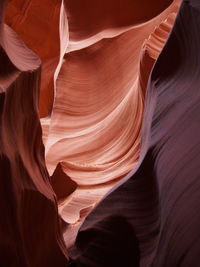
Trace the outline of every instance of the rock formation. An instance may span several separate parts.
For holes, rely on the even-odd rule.
[[[199,227],[200,220],[198,212],[200,197],[198,189],[199,181],[199,83],[199,74],[200,56],[198,51],[200,24],[200,3],[196,0],[84,0],[50,0],[38,1],[6,0],[0,2],[0,150],[1,192],[0,196],[2,216],[0,220],[1,245],[0,249],[2,267],[16,266],[41,267],[46,266],[109,267],[113,266],[168,267],[196,267],[199,263],[198,254],[200,250]]]
[[[3,23],[4,9],[6,5],[6,1],[1,1],[0,9],[1,13],[0,36],[0,56],[1,60],[0,69],[0,171],[1,175],[0,198],[1,215],[0,224],[0,251],[1,259],[0,265],[4,267],[13,266],[27,267],[30,266],[66,266],[67,260],[67,253],[61,231],[56,198],[51,186],[49,176],[46,168],[44,156],[44,147],[42,141],[42,134],[38,111],[38,101],[40,77],[40,59],[30,50],[25,45],[14,31],[9,27]]]

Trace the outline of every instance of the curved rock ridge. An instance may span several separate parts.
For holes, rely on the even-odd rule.
[[[141,1],[128,1],[123,2],[123,8],[121,5],[121,16],[127,18],[127,14],[131,15],[130,16],[129,21],[125,27],[124,24],[117,23],[117,19],[115,21],[111,21],[115,15],[111,16],[110,22],[108,23],[113,23],[112,27],[105,26],[101,25],[100,29],[99,29],[94,32],[91,31],[91,27],[94,27],[95,23],[91,21],[91,17],[87,15],[87,20],[84,15],[91,11],[89,10],[94,8],[94,2],[90,1],[90,7],[88,11],[84,13],[79,11],[80,21],[78,18],[75,23],[75,19],[78,14],[77,11],[71,14],[70,7],[68,12],[69,26],[69,41],[67,49],[67,52],[78,50],[85,48],[105,38],[112,38],[117,36],[131,29],[143,26],[149,23],[149,20],[154,19],[155,15],[159,16],[165,8],[168,13],[167,9],[170,9],[175,7],[175,3],[179,4],[180,0],[170,1],[163,1],[159,3],[156,1],[148,1],[144,0],[146,8],[141,10]],[[85,36],[80,39],[74,40],[73,37],[75,35],[79,36],[79,30],[81,36],[81,31],[87,23],[93,26],[87,28],[83,33],[88,32],[90,37]],[[109,10],[104,3],[104,1],[98,1],[100,6],[101,10],[107,9],[108,13],[112,11],[114,15],[114,8]],[[115,4],[110,0],[108,4],[115,6],[118,11],[121,4],[121,0],[115,1]],[[98,20],[104,23],[104,16],[100,13],[94,18],[98,18]],[[76,2],[81,2],[78,0],[73,2],[69,0],[69,2],[72,7]],[[80,27],[76,27],[76,31],[74,33],[74,24],[78,24]],[[86,19],[84,23],[80,23],[82,18]],[[143,15],[139,19],[138,16],[139,13]],[[151,8],[147,8],[147,5],[151,5]],[[138,15],[137,13],[138,9],[140,9]]]
[[[42,135],[38,112],[38,104],[41,64],[40,59],[31,51],[25,45],[11,28],[3,24],[4,10],[7,1],[1,1],[0,8],[1,19],[0,30],[0,56],[1,60],[0,69],[0,171],[1,175],[0,198],[0,207],[1,211],[0,226],[0,250],[1,266],[39,267],[44,266],[66,266],[67,262],[67,253],[61,232],[57,206],[55,195],[50,184],[49,177],[45,164],[44,153],[44,147],[42,143]]]
[[[26,44],[31,49],[41,58],[42,64],[41,86],[40,95],[39,108],[41,117],[45,117],[51,114],[54,97],[54,85],[56,77],[60,67],[60,59],[63,55],[63,45],[67,46],[68,34],[68,25],[66,22],[63,1],[57,0],[51,0],[53,1],[45,0],[41,1],[37,0],[10,0],[7,7],[5,19],[7,24],[15,31]]]
[[[200,233],[199,223],[200,219],[199,209],[200,201],[199,159],[200,151],[199,144],[200,140],[199,131],[200,109],[200,93],[199,89],[200,79],[199,71],[200,59],[199,47],[200,43],[200,1],[188,0],[183,2],[169,38],[153,68],[148,85],[142,133],[142,143],[140,157],[136,167],[116,186],[112,190],[88,216],[78,234],[75,247],[71,251],[71,266],[117,266],[186,267],[199,265]]]
[[[63,170],[69,177],[77,183],[77,189],[59,206],[59,211],[63,219],[70,224],[65,233],[65,239],[68,247],[72,245],[75,234],[87,215],[107,192],[134,167],[138,159],[140,150],[140,134],[143,111],[144,99],[148,77],[152,66],[163,46],[171,29],[175,15],[180,1],[174,1],[167,9],[150,21],[136,26],[130,25],[123,34],[118,28],[118,35],[111,38],[107,37],[99,41],[94,40],[93,44],[88,46],[87,39],[85,46],[82,39],[80,48],[66,53],[63,62],[57,81],[55,99],[51,117],[42,120],[46,150],[46,160],[48,169],[51,175],[60,161]],[[156,37],[160,40],[156,45],[156,51],[153,56],[149,53],[151,44]],[[69,22],[69,47],[71,42],[70,31],[70,19]],[[147,65],[147,57],[151,59],[151,64]],[[143,54],[144,48],[148,55]]]
[[[103,169],[102,165],[101,154],[96,156],[99,158],[99,162],[95,162],[92,156],[86,162],[80,158],[87,157],[89,147],[87,142],[88,149],[86,151],[81,148],[77,149],[78,143],[75,147],[69,143],[71,138],[73,142],[77,143],[76,139],[80,141],[85,138],[89,139],[88,135],[93,132],[98,132],[100,126],[102,133],[112,118],[113,122],[118,113],[126,112],[124,109],[125,104],[132,95],[137,99],[140,98],[140,92],[134,89],[137,82],[138,66],[140,55],[140,44],[144,43],[145,36],[148,37],[154,27],[161,22],[174,7],[177,0],[171,8],[145,26],[134,29],[118,37],[100,41],[90,47],[66,54],[57,84],[57,90],[54,105],[54,110],[50,122],[50,130],[46,146],[47,164],[51,174],[56,165],[53,161],[58,163],[61,158],[69,158],[68,162],[70,175],[74,179],[73,169],[79,168],[85,170],[92,168],[98,171]],[[64,141],[70,147],[62,153],[53,153],[58,155],[59,160],[50,155],[56,145],[64,147]],[[116,163],[115,159],[108,159],[105,155],[104,164]],[[111,51],[114,45],[119,52],[119,55],[112,55]],[[100,88],[104,88],[109,96],[105,97]],[[134,116],[140,108],[135,106]],[[135,127],[136,137],[132,136],[133,140],[137,138],[137,127]],[[97,149],[93,148],[94,151],[89,153],[97,154]],[[85,184],[84,180],[79,177],[79,182]],[[110,61],[106,60],[109,53],[111,54]],[[108,72],[113,74],[108,81]],[[91,139],[99,138],[99,133],[96,138],[94,133]],[[86,146],[85,142],[79,142],[81,146]],[[103,141],[98,141],[100,148]],[[97,69],[92,69],[91,66],[95,65]],[[100,181],[105,183],[109,178]],[[122,69],[124,77],[120,79],[120,75],[122,76]],[[134,105],[140,105],[138,100]],[[84,151],[85,155],[81,155],[81,151]],[[86,176],[82,171],[80,174]],[[129,66],[133,70],[128,70]],[[92,139],[91,143],[96,143]],[[131,109],[127,108],[129,113]],[[108,144],[105,139],[104,143]],[[129,61],[124,63],[121,61]],[[122,51],[127,49],[127,52]],[[113,137],[107,137],[108,139]]]
[[[155,61],[159,55],[164,45],[173,26],[176,16],[177,12],[176,8],[175,8],[173,13],[170,13],[168,17],[159,25],[154,29],[153,33],[150,34],[148,38],[144,43],[141,54],[140,63],[140,69],[139,82],[140,90],[142,90],[145,98],[147,84],[150,72]]]
[[[151,1],[147,0],[122,0],[95,0],[97,1],[88,0],[84,1],[84,3],[80,0],[65,0],[67,11],[69,23],[70,40],[75,41],[86,39],[98,33],[108,29],[111,30],[116,28],[120,28],[128,26],[137,25],[145,22],[153,18],[159,14],[171,4],[174,0],[167,0],[163,1],[155,0]]]

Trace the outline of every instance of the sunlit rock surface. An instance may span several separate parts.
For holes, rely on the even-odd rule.
[[[85,40],[81,34],[83,28],[75,27],[73,21],[77,15],[72,12],[72,3],[67,1],[66,8],[69,19],[69,43],[56,84],[56,93],[51,118],[41,119],[44,131],[44,139],[46,147],[46,161],[48,169],[51,175],[60,161],[65,173],[77,183],[77,189],[60,209],[60,213],[65,221],[72,224],[66,233],[66,243],[70,246],[71,229],[75,228],[81,223],[85,216],[81,216],[82,210],[91,210],[108,191],[135,166],[139,156],[140,148],[140,135],[147,81],[152,66],[167,38],[173,24],[178,6],[178,2],[174,1],[167,9],[155,5],[155,10],[149,9],[149,14],[144,14],[138,19],[137,14],[132,16],[132,21],[125,25],[120,20],[118,27],[114,24],[110,30],[108,25],[86,34]],[[74,38],[74,28],[78,37],[78,29],[82,38]],[[130,9],[130,5],[124,5],[124,14]],[[102,3],[101,7],[109,10],[107,6]],[[136,2],[134,6],[138,9],[140,5]],[[99,22],[101,18],[95,17]]]

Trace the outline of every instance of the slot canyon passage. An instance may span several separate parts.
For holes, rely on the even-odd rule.
[[[200,267],[200,77],[200,0],[0,0],[0,209],[0,267],[182,267]]]

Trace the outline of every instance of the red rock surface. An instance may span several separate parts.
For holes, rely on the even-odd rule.
[[[200,39],[200,1],[191,0],[183,2],[169,38],[154,66],[148,84],[142,134],[141,152],[139,160],[136,166],[103,200],[89,215],[80,230],[77,238],[75,247],[71,250],[72,266],[121,266],[186,267],[199,265],[200,237],[199,223],[200,219],[199,207],[200,201],[200,180],[199,161],[200,149],[199,145],[200,139],[199,131],[200,111],[200,93],[199,89],[200,79],[199,71],[200,57],[199,49]]]
[[[41,1],[39,0],[30,1],[28,0],[10,0],[7,7],[6,17],[5,19],[7,24],[12,27],[25,43],[31,49],[41,58],[42,62],[42,72],[40,96],[39,109],[40,107],[40,116],[43,117],[48,116],[51,112],[52,107],[53,103],[54,93],[54,73],[56,69],[59,62],[60,54],[60,35],[59,30],[60,20],[63,20],[63,8],[61,4],[61,1],[57,0],[52,1],[46,0]],[[64,35],[68,35],[66,30]]]
[[[89,32],[82,38],[83,26],[89,31],[90,29],[81,23],[75,27],[73,21],[80,22],[85,15],[84,8],[79,10],[80,19],[77,20],[75,11],[72,7],[75,2],[65,1],[69,24],[69,42],[63,62],[56,84],[56,93],[51,117],[42,120],[43,130],[46,149],[46,161],[48,169],[51,175],[60,161],[65,173],[78,184],[76,190],[59,209],[64,220],[72,225],[66,233],[66,241],[69,246],[74,242],[69,241],[72,229],[78,227],[85,217],[80,218],[83,210],[91,210],[108,191],[125,175],[132,170],[138,160],[140,149],[140,134],[146,86],[151,68],[163,46],[173,25],[179,1],[174,1],[167,9],[163,11],[164,6],[160,7],[155,4],[155,10],[149,10],[149,14],[145,13],[140,18],[132,16],[132,21],[122,25],[105,25],[94,31]],[[128,4],[124,6],[124,14],[131,10]],[[101,22],[99,13],[93,25]],[[80,38],[74,38],[75,32],[80,34]],[[101,3],[101,7],[110,10],[105,4]],[[95,18],[88,16],[88,23]],[[134,5],[140,7],[136,0]],[[111,15],[111,21],[115,21]],[[154,19],[152,14],[157,15]]]
[[[56,198],[51,186],[49,176],[45,165],[44,152],[44,147],[42,141],[42,134],[38,111],[38,101],[40,77],[40,59],[30,50],[25,45],[18,36],[11,28],[4,24],[2,19],[0,26],[0,56],[1,60],[0,71],[0,171],[1,175],[0,198],[1,215],[0,220],[0,266],[18,266],[22,267],[33,266],[37,267],[42,266],[66,266],[67,258],[67,254],[61,233],[61,229],[58,214]],[[1,18],[3,18],[3,12],[6,2],[1,0]]]
[[[187,177],[191,176],[192,183],[199,185],[196,178],[198,155],[198,133],[195,119],[190,121],[189,117],[198,118],[198,98],[199,74],[198,37],[199,27],[200,7],[197,0],[184,0],[176,21],[181,0],[84,0],[53,0],[35,1],[10,0],[6,8],[5,19],[3,13],[6,1],[1,1],[0,56],[1,60],[0,71],[0,140],[2,184],[0,197],[3,217],[0,221],[2,238],[1,249],[4,266],[66,266],[67,262],[67,247],[70,251],[71,260],[67,266],[103,266],[180,267],[196,266],[198,243],[195,238],[196,228],[200,218],[189,221],[188,216],[194,216],[199,200],[198,192],[193,192],[193,197],[188,201],[184,198],[184,194],[190,197]],[[183,126],[190,125],[194,132],[184,131]],[[186,237],[186,244],[181,245],[181,234]],[[188,214],[183,208],[185,204],[189,210]],[[61,223],[64,231],[63,237],[61,231]],[[184,221],[188,222],[189,231]],[[180,128],[183,133],[180,138]]]

